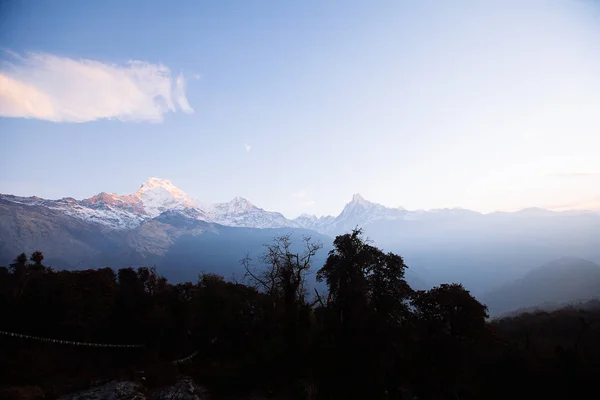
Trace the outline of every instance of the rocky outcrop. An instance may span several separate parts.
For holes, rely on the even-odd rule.
[[[208,391],[204,388],[194,383],[192,379],[188,377],[181,377],[176,384],[160,390],[156,391],[152,394],[152,399],[159,400],[208,400],[209,396]]]
[[[133,382],[125,381],[113,381],[98,387],[60,397],[59,400],[147,400],[146,390],[143,386]]]
[[[188,377],[181,377],[174,385],[157,390],[151,391],[138,383],[127,381],[114,381],[94,388],[60,397],[59,400],[208,400],[209,396],[208,391],[202,387],[194,383],[192,379]]]

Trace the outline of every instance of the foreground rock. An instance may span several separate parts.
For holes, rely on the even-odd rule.
[[[128,381],[114,381],[94,388],[60,397],[59,400],[164,400],[208,400],[209,398],[207,390],[200,386],[195,384],[191,378],[187,377],[181,377],[174,385],[151,392],[142,385]]]
[[[124,381],[118,382],[113,381],[98,387],[93,388],[83,391],[66,395],[59,398],[59,400],[147,400],[145,388],[143,386],[133,382]]]
[[[194,383],[192,379],[188,377],[181,377],[175,385],[156,391],[152,395],[152,399],[159,400],[208,400],[209,398],[208,391],[204,388]]]

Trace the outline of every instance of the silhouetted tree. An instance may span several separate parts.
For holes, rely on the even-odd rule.
[[[473,366],[477,365],[477,345],[484,337],[487,308],[470,295],[460,284],[443,284],[426,291],[418,291],[413,294],[412,303],[416,328],[415,343],[419,348],[427,350],[413,353],[412,366],[413,385],[418,387],[417,395],[427,398],[442,396],[457,396],[461,398],[470,395],[474,384]]]
[[[42,253],[20,254],[8,268],[0,267],[0,330],[76,342],[143,344],[142,348],[108,348],[71,345],[0,335],[0,398],[19,392],[6,387],[40,386],[47,399],[87,386],[96,379],[132,379],[133,370],[146,370],[149,385],[163,386],[180,374],[190,375],[217,394],[231,398],[244,397],[252,392],[271,393],[288,398],[305,398],[307,391],[321,399],[436,399],[577,398],[596,388],[600,367],[600,302],[592,302],[551,312],[528,313],[487,322],[487,310],[461,284],[442,284],[431,289],[413,292],[404,279],[406,266],[401,256],[375,248],[358,229],[335,238],[334,247],[316,276],[327,284],[328,294],[317,293],[317,302],[308,302],[306,278],[320,245],[306,239],[296,247],[287,235],[266,246],[258,267],[245,260],[249,285],[228,281],[216,274],[201,274],[197,282],[170,284],[152,267],[66,271],[57,271],[44,265]],[[174,365],[170,362],[198,352],[186,363]]]
[[[269,296],[272,302],[273,310],[271,321],[275,330],[274,343],[277,343],[277,331],[281,332],[281,345],[280,360],[274,363],[281,362],[284,367],[275,371],[283,384],[290,385],[299,380],[307,364],[306,353],[308,331],[310,330],[310,308],[306,300],[306,276],[310,272],[313,258],[322,247],[321,243],[312,241],[310,237],[302,237],[302,251],[294,251],[291,234],[275,237],[273,243],[265,246],[265,251],[259,259],[263,266],[259,267],[253,266],[249,255],[242,260],[248,281],[255,287]]]
[[[317,273],[317,280],[326,282],[329,290],[329,318],[326,328],[331,334],[333,354],[329,357],[335,362],[331,367],[335,374],[327,379],[326,385],[333,383],[332,392],[343,386],[341,382],[347,379],[353,383],[342,395],[355,397],[371,396],[377,398],[382,396],[386,391],[395,390],[395,385],[390,381],[398,381],[399,376],[392,376],[390,371],[394,369],[399,361],[398,346],[397,340],[402,338],[401,328],[409,315],[408,301],[412,291],[403,277],[406,267],[402,258],[392,253],[386,253],[370,244],[362,236],[362,230],[356,229],[350,233],[336,237],[333,248],[324,265]]]

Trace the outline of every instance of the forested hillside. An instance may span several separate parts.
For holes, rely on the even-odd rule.
[[[45,265],[43,254],[19,255],[10,266],[0,268],[0,382],[4,395],[10,387],[36,387],[47,399],[110,379],[139,379],[142,370],[147,386],[162,386],[184,373],[209,389],[213,398],[244,398],[253,393],[283,398],[354,399],[449,399],[572,398],[595,389],[600,367],[600,311],[592,302],[586,310],[574,308],[550,313],[528,314],[487,323],[487,308],[459,284],[443,284],[426,291],[413,290],[404,279],[407,266],[401,256],[379,250],[356,230],[337,237],[324,265],[315,265],[314,258],[322,245],[307,239],[293,244],[290,236],[281,236],[267,246],[261,258],[243,260],[245,275],[238,283],[213,274],[201,274],[196,282],[171,284],[152,268],[57,271]],[[309,292],[305,277],[314,272],[327,290]]]

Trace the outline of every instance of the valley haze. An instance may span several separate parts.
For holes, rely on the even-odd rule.
[[[150,178],[133,194],[120,195],[103,192],[90,198],[78,200],[69,197],[56,200],[0,194],[0,262],[7,264],[19,253],[42,250],[50,263],[58,267],[83,268],[106,266],[156,265],[161,273],[175,281],[194,280],[201,271],[242,278],[243,272],[239,262],[247,253],[258,258],[264,245],[276,236],[289,233],[298,241],[301,236],[310,236],[325,244],[314,265],[323,262],[335,236],[361,226],[368,237],[387,251],[393,251],[403,256],[408,264],[407,279],[416,288],[428,288],[442,282],[461,282],[477,296],[485,296],[521,277],[541,265],[563,257],[580,257],[591,262],[600,262],[600,214],[596,211],[555,211],[533,208],[512,212],[497,212],[486,214],[460,208],[410,211],[402,208],[392,208],[371,202],[356,193],[338,215],[317,217],[305,214],[291,220],[278,212],[265,210],[239,196],[226,203],[207,204],[190,196],[166,179]]]

